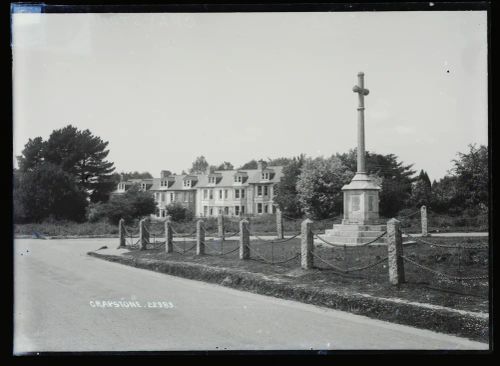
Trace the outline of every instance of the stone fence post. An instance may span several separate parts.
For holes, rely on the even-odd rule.
[[[281,210],[278,208],[277,207],[276,214],[276,221],[277,235],[278,239],[284,239],[283,222],[283,218]]]
[[[196,251],[197,255],[204,255],[205,253],[205,230],[203,224],[203,219],[202,221],[201,219],[197,221],[196,226],[196,239],[197,237],[196,246]]]
[[[224,218],[223,214],[219,214],[217,218],[218,230],[218,235],[222,240],[226,239],[224,237]]]
[[[239,224],[240,231],[239,248],[239,256],[240,260],[245,260],[250,259],[250,250],[249,246],[250,240],[249,230],[248,226],[249,224],[248,220],[242,220]]]
[[[171,216],[167,215],[169,216],[166,216],[165,227],[165,247],[166,253],[172,253],[173,251],[173,232],[171,226]]]
[[[149,242],[149,233],[147,229],[147,221],[146,219],[142,219],[139,223],[140,235],[140,250],[145,250],[147,245]]]
[[[119,222],[119,247],[117,248],[121,248],[126,247],[126,237],[125,239],[126,233],[124,223],[124,219],[120,219]]]
[[[387,222],[387,236],[388,258],[389,278],[389,282],[393,285],[398,285],[405,282],[404,265],[402,254],[403,256],[402,234],[400,228],[400,221],[393,218]]]
[[[429,236],[428,231],[427,211],[427,210],[425,205],[424,205],[422,206],[421,207],[420,213],[421,215],[421,220],[422,236]]]
[[[312,253],[314,249],[313,235],[312,230],[312,225],[313,221],[309,219],[305,219],[301,224],[301,267],[304,269],[311,269],[313,266],[313,258]]]

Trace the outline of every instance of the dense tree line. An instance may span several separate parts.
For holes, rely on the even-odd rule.
[[[380,215],[386,217],[395,217],[401,210],[410,208],[415,209],[425,205],[430,209],[440,213],[455,214],[466,212],[472,215],[487,212],[489,195],[488,182],[488,151],[486,146],[469,145],[469,151],[465,153],[458,153],[458,158],[452,161],[453,166],[448,175],[431,184],[428,174],[422,169],[417,176],[411,165],[404,164],[393,154],[384,155],[366,152],[366,171],[380,186]],[[284,175],[277,187],[275,201],[285,214],[292,217],[300,217],[307,215],[315,219],[321,219],[342,213],[342,186],[349,183],[356,171],[356,150],[352,150],[347,153],[334,155],[330,157],[307,158],[303,155],[290,161],[283,170]]]

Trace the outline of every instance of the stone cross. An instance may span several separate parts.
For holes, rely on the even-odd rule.
[[[364,124],[364,96],[367,96],[369,94],[369,90],[364,88],[364,73],[359,71],[358,76],[358,85],[353,87],[353,92],[358,93],[359,98],[358,115],[358,135],[357,158],[357,173],[365,173],[365,147]]]

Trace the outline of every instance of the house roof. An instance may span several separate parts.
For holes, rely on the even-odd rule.
[[[266,183],[275,183],[279,182],[282,176],[282,166],[270,166],[266,169],[272,173],[269,180],[262,180],[261,171],[256,169],[232,170],[216,171],[216,173],[220,173],[222,177],[215,185],[211,184],[208,184],[208,175],[200,175],[198,183],[195,187],[215,187],[248,186],[249,184]],[[242,182],[236,185],[234,183],[234,175],[243,173],[247,175],[247,179]]]
[[[174,190],[184,190],[195,189],[198,185],[197,181],[200,177],[196,175],[172,175],[167,178],[153,178],[153,182],[152,185],[151,190],[165,191]],[[187,179],[193,179],[193,186],[186,188],[183,182]],[[160,185],[162,180],[167,180],[170,182],[168,187]]]
[[[238,186],[236,187],[247,186],[250,184],[267,183],[278,183],[282,176],[282,166],[268,166],[263,172],[271,172],[270,179],[262,181],[261,170],[255,169],[233,170],[218,170],[211,174],[195,174],[173,175],[163,178],[141,179],[132,179],[124,183],[128,184],[135,183],[144,183],[151,185],[150,190],[163,191],[196,189],[202,187],[227,187]],[[246,177],[242,183],[235,184],[234,179],[234,174],[244,174]],[[216,184],[208,184],[208,176],[216,176],[217,180]],[[192,179],[193,183],[191,187],[184,187],[183,183],[185,179]],[[170,182],[168,187],[160,185],[162,180],[167,180]]]

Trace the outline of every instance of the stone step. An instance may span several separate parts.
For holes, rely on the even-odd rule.
[[[376,238],[376,237],[371,238],[361,237],[346,237],[332,236],[320,235],[320,237],[324,239],[326,241],[330,242],[334,244],[344,244],[348,245],[359,244],[363,244],[368,242]],[[387,239],[384,235],[384,237],[377,239],[374,243],[387,243]],[[320,242],[317,243],[321,243],[321,240]]]
[[[338,224],[334,224],[333,226],[333,230],[344,231],[376,231],[381,232],[386,231],[386,225],[350,225]]]
[[[325,235],[332,236],[353,236],[366,237],[370,237],[375,238],[385,232],[383,231],[359,231],[347,230],[327,229],[329,230],[325,230]]]

